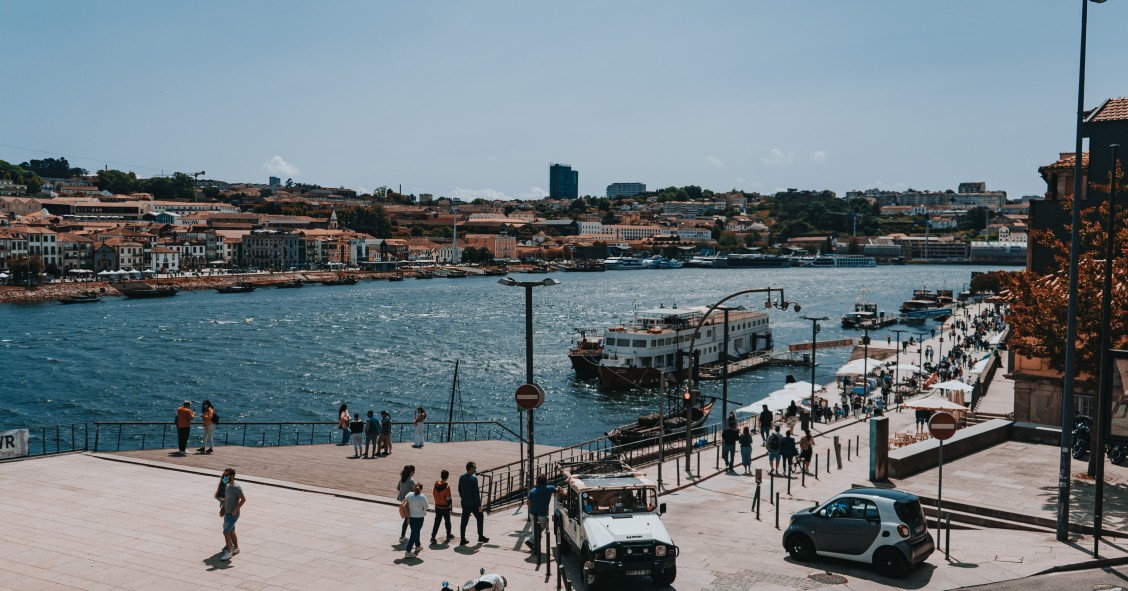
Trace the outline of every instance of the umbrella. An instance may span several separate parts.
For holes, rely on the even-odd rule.
[[[926,398],[924,399],[907,402],[902,405],[905,408],[942,411],[947,410],[966,411],[969,409],[962,405],[943,398]]]
[[[104,270],[102,271],[97,273],[98,276],[104,277],[109,276],[116,275],[116,272],[108,270]]]
[[[965,392],[969,392],[973,391],[973,387],[957,380],[949,380],[933,386],[933,388],[943,390],[956,390]]]
[[[862,358],[850,362],[840,368],[835,375],[858,375],[864,372],[871,371],[883,365],[883,361],[878,360],[871,358]]]
[[[910,364],[902,363],[892,365],[887,368],[891,371],[899,371],[906,372],[919,373],[922,371],[918,366]]]
[[[739,413],[759,413],[762,409],[763,405],[767,405],[769,410],[774,412],[788,408],[793,401],[797,404],[809,404],[810,390],[811,386],[809,382],[801,381],[789,384],[783,388],[770,393],[767,397],[759,401],[736,410]]]

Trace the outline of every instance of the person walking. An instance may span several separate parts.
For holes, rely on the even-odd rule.
[[[354,454],[353,458],[359,458],[363,447],[363,437],[366,424],[362,421],[359,413],[354,413],[352,421],[348,424],[351,435],[351,442],[354,450]]]
[[[433,527],[430,539],[430,543],[434,545],[438,543],[436,537],[440,527],[440,523],[445,521],[446,533],[446,538],[443,542],[448,542],[453,539],[451,521],[450,517],[452,506],[452,497],[450,484],[448,484],[449,472],[445,469],[441,471],[441,479],[435,482],[433,489],[434,510],[435,514]]]
[[[338,446],[344,446],[348,444],[351,436],[351,432],[349,428],[349,416],[347,404],[342,404],[339,409],[338,420],[338,428],[341,434],[341,440]]]
[[[373,409],[367,412],[367,418],[365,422],[365,431],[364,429],[365,440],[363,458],[369,458],[369,450],[372,450],[371,458],[376,458],[379,451],[378,440],[381,430],[379,421],[375,418]]]
[[[460,478],[458,485],[462,515],[461,514],[460,535],[461,533],[460,546],[469,545],[466,535],[466,530],[471,514],[476,518],[479,543],[488,543],[489,539],[484,536],[484,519],[479,484],[476,475],[477,471],[476,464],[472,461],[466,463],[466,472]]]
[[[780,442],[781,446],[780,452],[783,462],[783,472],[789,479],[794,468],[794,461],[798,453],[796,443],[791,430],[788,430]]]
[[[533,521],[533,541],[526,540],[524,544],[534,552],[539,555],[541,546],[540,532],[546,531],[549,521],[548,514],[552,497],[556,494],[557,489],[554,485],[548,484],[546,474],[538,474],[536,484],[529,492],[527,502],[530,517]]]
[[[749,427],[745,426],[739,437],[739,441],[742,465],[744,469],[744,474],[750,474],[750,468],[752,459],[752,436]]]
[[[381,413],[380,432],[378,437],[377,452],[379,456],[382,449],[384,457],[390,455],[392,449],[391,436],[392,422],[389,413],[384,409]]]
[[[774,417],[773,413],[768,409],[768,405],[764,404],[762,410],[759,415],[759,430],[762,440],[762,444],[766,446],[771,429]]]
[[[181,406],[177,408],[176,417],[176,424],[177,430],[179,455],[186,455],[186,451],[189,439],[191,427],[195,414],[191,409],[191,401],[185,400]]]
[[[405,496],[409,508],[410,537],[405,548],[405,559],[418,554],[422,548],[420,537],[428,506],[427,498],[423,493],[423,486],[420,482],[414,485],[412,492]]]
[[[813,456],[813,450],[814,440],[810,430],[804,430],[804,436],[799,441],[799,446],[800,450],[799,457],[800,468],[804,474],[808,472],[810,462]]]
[[[781,426],[776,424],[773,432],[769,436],[766,445],[768,452],[770,473],[778,473],[781,455],[782,441],[782,436],[780,432]]]
[[[414,437],[413,448],[422,448],[424,445],[424,435],[425,423],[427,416],[424,409],[421,405],[416,411],[413,419],[413,423],[415,432]]]
[[[201,411],[203,434],[201,447],[197,449],[197,453],[204,453],[208,454],[212,453],[214,443],[215,419],[217,416],[212,405],[209,400],[205,399],[202,403]]]
[[[415,472],[415,465],[405,465],[401,473],[397,489],[397,501],[403,502],[407,497],[415,488],[416,483],[413,477]],[[406,540],[407,531],[410,524],[409,518],[404,518],[402,524],[400,541],[403,542]]]
[[[234,468],[226,468],[221,479],[221,486],[224,487],[223,502],[219,513],[223,518],[223,532],[226,545],[225,550],[220,559],[224,561],[230,560],[233,556],[240,553],[236,531],[236,523],[240,516],[242,507],[246,501],[246,497],[241,487],[236,480],[236,472]]]
[[[730,423],[721,433],[722,447],[722,459],[726,466],[726,470],[730,472],[734,470],[736,445],[739,438],[739,433],[734,423]]]

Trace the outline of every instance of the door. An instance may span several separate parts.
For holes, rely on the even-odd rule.
[[[869,500],[851,497],[843,497],[833,501],[820,510],[819,521],[816,530],[818,551],[850,555],[861,555],[869,549],[881,531],[880,518],[876,505]]]

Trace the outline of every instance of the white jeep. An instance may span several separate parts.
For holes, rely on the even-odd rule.
[[[558,491],[553,519],[562,552],[575,549],[582,558],[582,576],[587,589],[593,589],[609,578],[620,576],[650,576],[656,586],[668,586],[676,579],[676,558],[679,552],[660,517],[665,511],[665,504],[658,504],[657,485],[624,463],[615,461],[574,464],[561,464],[561,471],[565,481]]]

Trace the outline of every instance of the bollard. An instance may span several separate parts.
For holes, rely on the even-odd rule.
[[[830,463],[831,449],[829,448],[828,447],[827,452],[826,471],[828,475],[831,470],[831,461]]]
[[[818,479],[818,474],[819,458],[816,454],[814,457],[814,476],[817,481]]]
[[[802,470],[801,473],[801,484],[805,489],[806,485],[805,482],[806,470]]]
[[[790,465],[787,472],[787,493],[790,497],[791,493],[791,484],[793,472]]]
[[[696,454],[696,463],[697,469],[696,474],[700,477],[702,473],[701,471],[700,456],[700,452],[699,450]]]
[[[945,541],[944,543],[945,559],[949,561],[950,543],[950,513],[945,513]]]
[[[776,493],[775,498],[775,526],[778,531],[780,529],[779,524],[779,493]]]
[[[753,509],[755,512],[757,521],[760,521],[760,506],[761,490],[761,486],[759,483],[757,484],[753,503]]]
[[[856,435],[855,445],[855,449],[859,455],[860,453],[860,435]]]
[[[677,486],[680,487],[680,473],[681,475],[680,466],[680,458],[675,458],[675,472],[677,475]]]
[[[720,450],[721,446],[717,445],[715,448],[716,452],[715,455],[715,469],[719,471],[720,455]],[[700,467],[698,471],[700,475]]]
[[[776,474],[773,470],[770,474],[769,502],[772,502],[772,500],[776,495],[774,488],[774,482]]]
[[[851,443],[848,439],[847,444],[847,461],[851,461],[852,441]]]

